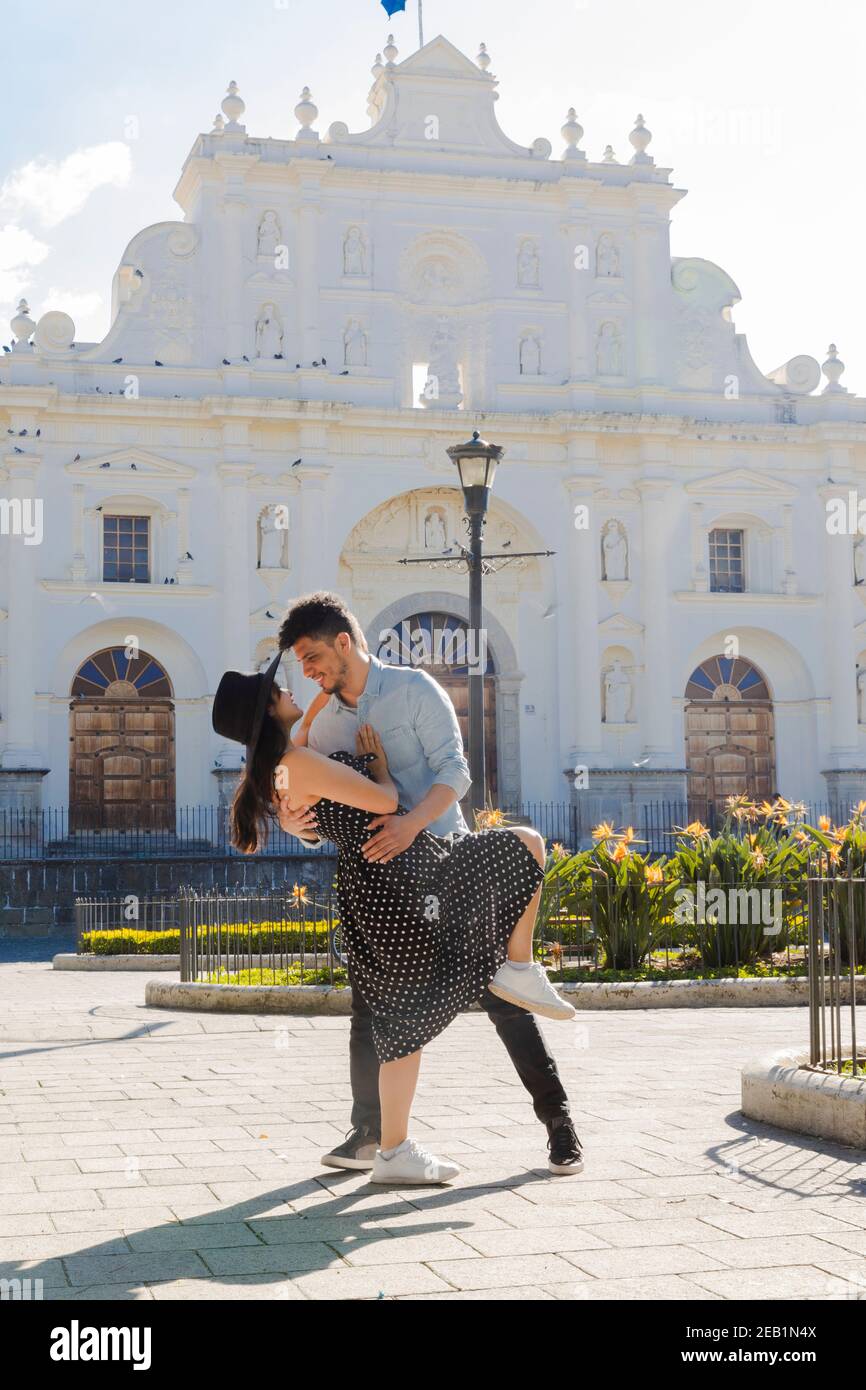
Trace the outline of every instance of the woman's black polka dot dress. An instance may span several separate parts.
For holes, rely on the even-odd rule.
[[[367,839],[371,814],[324,798],[314,805],[320,834],[336,843],[338,851],[338,894],[342,931],[353,989],[358,989],[373,1014],[373,1038],[379,1064],[409,1055],[440,1034],[459,1012],[477,999],[505,959],[508,937],[542,881],[544,873],[526,845],[507,829],[491,829],[447,839],[423,830],[408,849],[385,864],[368,863],[360,852]],[[367,758],[337,751],[331,756],[369,777]]]

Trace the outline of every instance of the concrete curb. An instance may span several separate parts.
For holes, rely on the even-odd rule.
[[[747,1117],[791,1131],[832,1140],[838,1143],[859,1148],[866,1148],[866,1081],[812,1069],[808,1065],[808,1053],[782,1052],[747,1065],[741,1072],[742,1113]]]
[[[61,953],[53,956],[52,965],[54,970],[89,971],[171,971],[180,971],[180,954],[141,954],[95,955],[68,953]]]
[[[808,1001],[808,983],[805,978],[777,979],[748,980],[732,979],[697,981],[628,982],[611,984],[580,983],[556,985],[557,990],[579,1010],[598,1009],[712,1007],[755,1007],[805,1005]],[[145,1003],[160,1007],[226,1012],[300,1013],[351,1013],[351,989],[336,989],[328,985],[302,986],[246,986],[152,981],[146,987]],[[857,977],[857,1002],[866,1002],[866,977]]]
[[[325,985],[287,986],[245,986],[217,984],[168,982],[150,980],[145,987],[145,1004],[154,1007],[220,1012],[308,1014],[351,1014],[351,992],[350,988],[340,989]]]

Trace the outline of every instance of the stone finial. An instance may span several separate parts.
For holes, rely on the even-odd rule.
[[[491,60],[485,43],[481,43],[479,49],[476,59],[477,64],[485,73],[490,68]]]
[[[845,363],[839,358],[835,343],[831,343],[828,348],[828,355],[821,369],[828,382],[822,394],[831,393],[847,393],[847,389],[840,384],[840,378],[845,369]]]
[[[300,124],[300,128],[295,139],[299,141],[312,141],[318,139],[318,134],[310,128],[319,114],[318,109],[313,101],[309,87],[305,86],[302,91],[299,102],[294,109],[294,113]]]
[[[384,56],[388,63],[392,64],[398,55],[398,50],[395,44],[393,34],[389,34],[384,51]]]
[[[224,118],[221,113],[217,113],[214,118],[212,133],[222,134],[225,124]]]
[[[612,146],[609,144],[605,146],[603,154],[603,162],[610,163],[617,163],[616,157]]]
[[[245,110],[245,103],[239,95],[238,86],[235,81],[231,81],[228,86],[227,93],[221,104],[221,109],[227,120],[226,130],[237,131],[245,129],[238,123]]]
[[[36,324],[30,316],[29,306],[26,299],[22,298],[17,305],[17,311],[10,324],[15,340],[13,350],[21,352],[30,349],[29,339],[36,329]]]
[[[377,52],[374,63],[371,69],[371,73],[373,77],[374,81],[378,80],[384,70],[384,66],[382,58],[382,54]]]
[[[563,153],[563,160],[586,159],[585,153],[577,148],[579,141],[583,138],[584,131],[577,119],[574,107],[568,109],[566,120],[561,129],[562,136],[566,143],[566,147]]]
[[[629,135],[629,140],[636,152],[630,162],[634,164],[642,163],[647,164],[654,164],[654,159],[646,153],[646,149],[652,138],[652,134],[645,125],[643,114],[638,114],[635,120],[635,126]]]

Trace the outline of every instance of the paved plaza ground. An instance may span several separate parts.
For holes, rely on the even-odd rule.
[[[483,1014],[463,1015],[426,1050],[413,1132],[429,1146],[464,1166],[459,1180],[447,1189],[381,1189],[361,1175],[324,1169],[319,1155],[340,1140],[349,1124],[348,1019],[204,1015],[146,1009],[144,974],[53,972],[48,951],[6,942],[0,955],[0,1275],[43,1280],[44,1299],[448,1299],[854,1299],[866,1296],[866,1169],[858,1152],[744,1121],[738,1113],[741,1064],[765,1052],[807,1040],[807,1011],[802,1008],[583,1012],[576,1025],[541,1021],[562,1070],[587,1158],[583,1175],[557,1178],[546,1170],[546,1140],[490,1022]]]

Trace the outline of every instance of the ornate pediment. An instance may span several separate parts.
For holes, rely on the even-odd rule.
[[[685,485],[684,491],[692,497],[734,497],[755,500],[792,500],[798,496],[798,490],[789,484],[749,469],[733,469],[693,481]]]
[[[131,448],[115,452],[98,454],[89,459],[80,459],[66,465],[65,472],[75,476],[100,476],[103,480],[129,476],[140,480],[189,481],[197,477],[196,470],[187,465],[163,458],[144,449]]]
[[[598,628],[599,633],[607,637],[614,636],[637,636],[643,634],[644,626],[631,618],[621,613],[615,613],[599,623]]]

